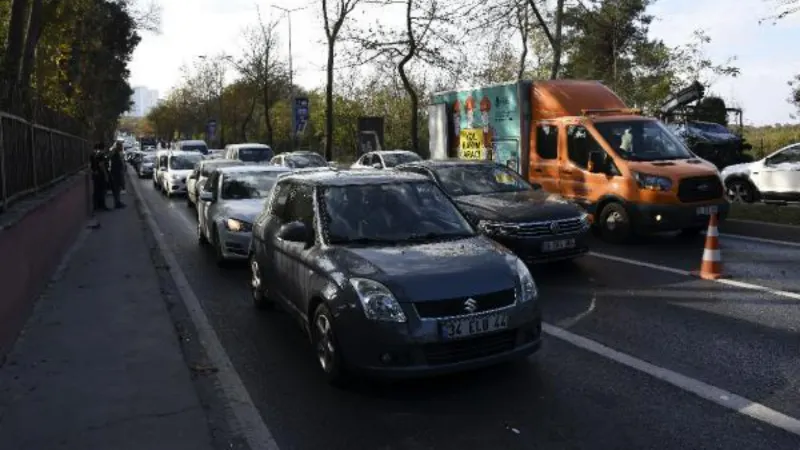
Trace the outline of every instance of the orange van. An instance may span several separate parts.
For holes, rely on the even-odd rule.
[[[729,207],[718,171],[714,165],[696,156],[668,129],[657,119],[642,116],[638,111],[631,109],[610,89],[596,81],[555,80],[551,81],[517,82],[496,86],[434,94],[431,109],[431,130],[450,130],[448,139],[431,132],[431,158],[454,156],[493,159],[512,168],[516,163],[521,174],[550,192],[557,193],[582,205],[592,216],[595,227],[604,239],[614,242],[624,242],[634,234],[661,231],[680,231],[685,234],[696,234],[708,225],[709,215],[716,210],[722,220],[727,216]],[[448,98],[460,107],[481,101],[480,119],[477,114],[455,123],[455,110],[440,112],[443,98]],[[482,129],[486,144],[483,153],[471,148],[459,148],[458,137],[473,134]],[[495,115],[490,114],[492,107],[498,104],[506,106]],[[448,124],[435,124],[436,117],[447,119]]]

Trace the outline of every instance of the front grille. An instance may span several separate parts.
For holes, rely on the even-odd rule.
[[[680,201],[685,203],[712,200],[721,198],[723,194],[723,186],[718,176],[703,176],[701,177],[695,177],[685,178],[680,181],[678,192],[678,197]]]
[[[486,233],[500,237],[525,238],[555,236],[562,235],[576,234],[584,231],[585,227],[584,221],[580,217],[550,221],[531,222],[523,223],[497,223],[486,226]]]
[[[488,311],[512,305],[515,300],[515,293],[513,289],[508,289],[492,293],[472,296],[422,302],[418,302],[414,304],[419,316],[423,318],[430,318],[449,317]],[[476,303],[476,309],[471,312],[465,310],[465,302],[470,298],[474,299]]]
[[[494,355],[510,351],[514,349],[516,342],[516,330],[511,330],[478,337],[450,342],[445,342],[426,344],[423,347],[423,352],[427,363],[431,365],[446,364],[451,364]]]

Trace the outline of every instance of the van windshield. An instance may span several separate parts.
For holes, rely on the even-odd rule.
[[[688,159],[694,157],[677,137],[659,121],[653,120],[631,120],[629,121],[619,121],[595,122],[594,126],[606,141],[617,153],[622,158],[633,161],[648,161],[682,159]]]

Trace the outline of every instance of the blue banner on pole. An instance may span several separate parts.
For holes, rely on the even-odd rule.
[[[309,120],[309,99],[306,97],[295,97],[293,104],[293,118],[294,126],[293,126],[295,135],[302,134],[305,130]]]

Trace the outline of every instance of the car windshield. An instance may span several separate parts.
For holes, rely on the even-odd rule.
[[[385,165],[388,168],[394,167],[398,165],[413,162],[420,161],[421,157],[414,153],[408,152],[404,152],[400,153],[385,153],[381,154]]]
[[[170,169],[175,170],[192,170],[195,166],[202,158],[200,155],[178,155],[170,157],[169,165]]]
[[[154,162],[156,158],[155,155],[146,155],[142,157],[142,162],[145,163],[152,163]]]
[[[331,244],[362,243],[396,243],[412,241],[426,241],[466,237],[475,235],[473,229],[443,192],[432,182],[398,182],[396,183],[340,186],[332,186],[324,188],[321,195],[322,205],[321,211],[324,228]]]
[[[267,161],[271,159],[274,155],[273,151],[268,148],[252,147],[248,148],[239,148],[239,160],[247,162],[258,162]]]
[[[226,174],[223,178],[221,194],[222,199],[234,200],[264,198],[268,195],[275,183],[280,172],[250,172],[248,173],[236,173]]]
[[[655,120],[633,120],[631,121],[614,121],[594,123],[595,127],[605,140],[622,158],[633,161],[650,161],[694,158],[693,156],[679,139],[660,122]]]
[[[478,195],[483,194],[532,190],[532,186],[523,179],[515,172],[502,165],[479,164],[471,165],[464,164],[434,169],[445,191],[452,196]]]
[[[302,154],[297,154],[287,155],[285,159],[285,166],[292,168],[324,167],[328,165],[326,160],[321,155],[314,153],[304,153]]]

